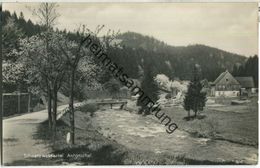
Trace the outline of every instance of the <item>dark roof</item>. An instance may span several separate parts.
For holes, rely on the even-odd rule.
[[[224,72],[223,71],[213,83],[214,84],[216,84],[229,72],[227,71]]]
[[[254,86],[254,81],[252,77],[235,77],[235,78],[240,84],[242,88],[253,88]]]
[[[239,85],[239,83],[232,75],[227,69],[225,72],[221,73],[215,81],[210,85],[214,85],[212,86],[219,84],[228,84],[235,85]],[[228,79],[228,82],[225,80],[222,79],[225,77],[226,77],[230,79],[229,81]]]

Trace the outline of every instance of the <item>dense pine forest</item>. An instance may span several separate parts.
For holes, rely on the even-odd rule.
[[[133,32],[124,32],[126,33],[121,33],[115,38],[116,47],[110,47],[108,51],[109,56],[122,67],[124,70],[131,78],[138,79],[142,76],[143,68],[143,63],[148,60],[152,61],[157,74],[161,73],[166,75],[171,79],[189,80],[192,76],[190,67],[196,64],[200,64],[202,71],[202,77],[210,81],[214,81],[220,73],[227,69],[236,76],[254,76],[255,84],[258,85],[258,77],[257,73],[258,57],[256,56],[248,58],[244,56],[232,53],[204,45],[199,44],[184,46],[171,46],[162,41],[160,41],[152,37]],[[39,25],[29,20],[24,19],[23,13],[20,13],[18,17],[16,13],[11,13],[8,11],[3,11],[2,18],[3,27],[7,26],[8,19],[11,19],[13,23],[15,23],[17,27],[12,34],[12,37],[8,37],[8,41],[4,41],[4,50],[8,50],[8,48],[14,47],[19,50],[18,37],[29,37],[35,35],[40,32],[43,28]],[[103,73],[100,78],[99,82],[104,83],[112,76],[106,73]],[[4,56],[3,60],[16,61],[10,54]],[[73,39],[73,33],[66,30],[59,30],[55,30],[70,35]]]

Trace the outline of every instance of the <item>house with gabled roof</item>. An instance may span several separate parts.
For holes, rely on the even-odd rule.
[[[214,96],[218,97],[219,96],[223,96],[234,97],[239,96],[240,92],[241,84],[237,81],[235,77],[233,77],[231,73],[226,70],[225,72],[221,73],[218,77],[212,84],[211,95]]]
[[[253,77],[233,77],[233,75],[229,72],[226,70],[225,72],[221,73],[218,77],[211,85],[211,96],[216,96],[216,97],[220,96],[235,97],[237,96],[246,94],[249,95],[254,87],[254,82]]]

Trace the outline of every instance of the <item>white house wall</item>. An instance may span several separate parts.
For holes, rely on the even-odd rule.
[[[222,96],[233,97],[237,97],[239,95],[239,91],[215,91],[215,96],[217,97]]]

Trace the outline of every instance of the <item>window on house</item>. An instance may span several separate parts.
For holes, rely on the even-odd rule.
[[[226,82],[228,82],[228,78],[226,78]]]
[[[231,85],[227,85],[227,89],[231,89]]]

